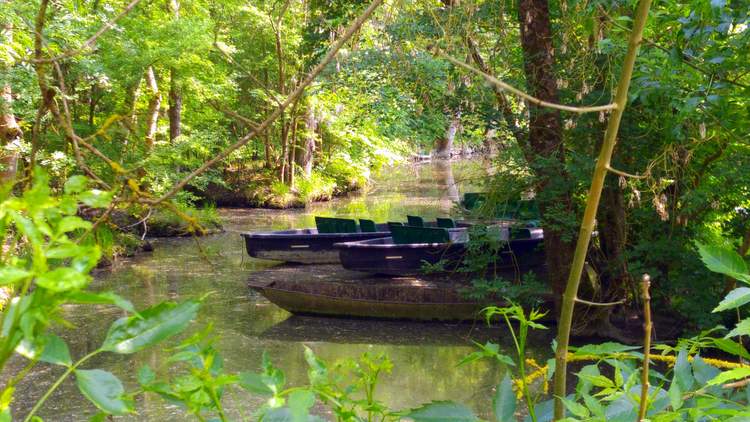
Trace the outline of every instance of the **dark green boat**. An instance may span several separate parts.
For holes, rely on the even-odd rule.
[[[377,224],[370,220],[360,219],[359,223],[353,219],[321,217],[315,216],[316,228],[296,229],[266,232],[242,233],[248,255],[252,257],[293,263],[312,264],[339,263],[339,251],[333,247],[336,243],[366,240],[387,237],[391,235],[390,227],[404,223],[393,223]],[[462,222],[456,222],[448,218],[439,218],[434,222],[425,223],[421,217],[415,216],[407,216],[409,224],[426,226],[449,227],[465,227],[469,225]]]

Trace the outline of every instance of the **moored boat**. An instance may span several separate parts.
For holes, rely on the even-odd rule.
[[[452,321],[471,320],[479,317],[483,304],[474,300],[462,297],[460,290],[463,284],[420,277],[383,278],[345,270],[335,266],[317,266],[314,271],[300,272],[300,267],[282,266],[269,271],[261,271],[253,274],[247,285],[278,306],[292,313],[347,317],[357,317],[391,319],[436,320],[448,320]]]
[[[388,275],[411,275],[423,273],[426,267],[433,266],[432,270],[440,270],[439,266],[446,270],[453,270],[460,266],[467,249],[470,233],[465,230],[457,230],[433,228],[406,227],[392,228],[392,236],[382,238],[336,244],[342,266],[349,270]],[[496,257],[495,271],[505,275],[514,275],[513,279],[517,279],[520,274],[542,266],[544,262],[544,254],[541,248],[543,241],[543,231],[539,228],[526,228],[518,229],[500,228],[499,235],[501,240],[505,242]]]
[[[358,224],[354,219],[315,217],[317,228],[295,229],[278,231],[242,233],[248,255],[252,257],[293,263],[312,264],[339,263],[339,251],[334,248],[334,244],[338,243],[381,238],[391,236],[390,227],[401,223],[376,224],[370,220],[360,219]],[[427,225],[458,226],[465,227],[466,223],[457,223],[450,219],[438,219],[437,222],[423,223]],[[411,219],[422,218],[411,216]]]

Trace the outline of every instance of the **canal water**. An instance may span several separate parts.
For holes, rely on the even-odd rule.
[[[156,239],[154,251],[119,261],[113,268],[97,275],[94,284],[95,290],[110,290],[130,300],[140,309],[168,300],[176,301],[200,297],[210,292],[191,331],[211,323],[227,372],[258,371],[264,351],[285,374],[289,385],[301,385],[307,381],[307,368],[303,355],[305,345],[330,364],[367,353],[386,353],[393,363],[392,373],[383,376],[375,395],[393,409],[404,409],[434,400],[451,400],[464,403],[486,417],[490,417],[492,392],[508,368],[488,361],[456,366],[464,356],[476,350],[473,342],[495,341],[507,354],[512,354],[512,342],[504,327],[487,328],[480,323],[425,323],[401,321],[357,320],[293,316],[245,287],[250,272],[273,267],[275,263],[253,259],[246,255],[239,232],[313,226],[315,215],[370,218],[379,221],[403,221],[407,213],[429,217],[456,215],[454,203],[464,192],[478,189],[487,177],[487,168],[480,160],[401,165],[384,169],[368,190],[328,202],[314,204],[302,210],[219,209],[226,231],[196,240],[191,238]],[[80,357],[100,346],[110,322],[121,316],[121,311],[110,307],[84,308],[70,305],[65,316],[75,327],[58,331],[69,343],[74,357]],[[163,376],[170,375],[167,345],[132,355],[101,355],[86,363],[86,369],[100,368],[116,373],[130,389],[136,387],[136,372],[146,363]],[[68,379],[48,400],[39,414],[46,421],[85,421],[97,410],[79,394],[73,379]],[[62,371],[41,363],[17,390],[15,416],[23,416]],[[155,396],[137,399],[138,414],[116,420],[190,421],[183,410]],[[263,403],[263,399],[243,392],[226,394],[225,403],[231,420],[248,420]],[[550,356],[551,333],[537,333],[529,353],[541,362]]]

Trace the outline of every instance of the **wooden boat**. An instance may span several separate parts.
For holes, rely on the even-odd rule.
[[[345,270],[333,265],[306,267],[283,265],[269,270],[253,273],[248,283],[250,287],[278,306],[292,313],[347,317],[426,320],[448,320],[452,321],[471,320],[479,317],[484,305],[476,301],[462,297],[459,290],[463,285],[452,279],[429,279],[425,277],[409,277],[383,278]]]
[[[460,266],[466,251],[469,235],[469,231],[431,228],[402,227],[404,228],[392,228],[392,236],[382,238],[336,244],[342,266],[349,270],[388,275],[411,275],[423,273],[425,268],[442,262],[445,270],[453,270]],[[506,242],[496,258],[495,269],[498,274],[515,279],[522,273],[544,265],[544,255],[540,247],[543,242],[543,231],[539,228],[515,229],[516,236],[512,238],[510,229],[501,227],[500,232]]]
[[[316,217],[316,228],[285,230],[281,231],[242,233],[248,255],[255,258],[275,260],[293,263],[310,264],[339,263],[339,251],[333,247],[336,243],[374,239],[390,236],[390,226],[401,223],[376,224],[370,220],[360,219],[358,225],[355,220],[338,218]],[[465,226],[468,224],[460,222],[456,223],[449,219],[439,219],[434,223],[423,223],[427,225],[444,225]],[[422,219],[410,215],[411,219]]]

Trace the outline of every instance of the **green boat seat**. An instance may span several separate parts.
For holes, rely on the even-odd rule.
[[[514,227],[510,229],[510,240],[526,239],[530,239],[531,237],[531,232],[532,231],[527,228],[520,228]]]
[[[387,223],[389,230],[392,230],[393,227],[398,226],[403,226],[403,223],[399,222],[389,222]]]
[[[317,231],[321,234],[340,233],[354,233],[358,232],[356,220],[351,219],[333,218],[316,216],[315,219]]]
[[[424,227],[424,221],[422,217],[417,216],[407,215],[407,221],[409,226],[420,227]]]
[[[377,230],[375,222],[372,220],[365,219],[361,219],[359,220],[360,226],[360,231],[364,233],[367,232],[376,232]]]
[[[444,228],[432,228],[408,226],[393,226],[391,229],[392,237],[395,244],[410,244],[433,243],[447,243],[451,240],[448,231]]]
[[[456,228],[456,225],[453,219],[449,218],[437,218],[436,221],[436,226],[440,228]]]

